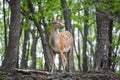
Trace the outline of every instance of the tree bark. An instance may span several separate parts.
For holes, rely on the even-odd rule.
[[[109,42],[109,34],[108,33],[110,21],[109,19],[106,11],[103,11],[99,9],[97,9],[96,19],[97,23],[97,32],[98,36],[97,41],[98,44],[97,45],[96,55],[95,62],[96,60],[95,65],[95,70],[109,70],[108,60],[109,46],[108,48]]]
[[[44,53],[43,51],[45,58],[44,56],[45,60],[45,69],[50,70],[51,70],[51,66],[52,58],[50,51],[51,52],[47,41],[46,38],[47,37],[43,34],[46,34],[42,31],[41,24],[40,26],[41,22],[40,24],[36,21],[34,21],[34,23],[36,26],[40,34],[42,42],[43,49]]]
[[[82,71],[81,68],[81,61],[80,48],[80,30],[78,28],[78,52],[77,56],[78,60],[78,67],[80,71]]]
[[[9,37],[8,46],[5,56],[4,61],[2,63],[2,68],[7,69],[12,69],[16,67],[17,60],[18,50],[19,44],[20,30],[20,0],[10,0],[11,13],[10,24]]]
[[[108,33],[109,37],[109,44],[108,48],[109,46],[108,58],[109,56],[108,61],[109,69],[112,70],[111,68],[112,64],[112,59],[111,61],[112,58],[113,48],[111,44],[112,44],[112,38],[113,40],[112,36],[113,26],[113,20],[108,20],[110,21]]]
[[[24,41],[23,45],[22,54],[21,64],[21,68],[27,68],[27,45],[29,38],[29,30],[28,29],[24,31]]]
[[[33,43],[32,41],[31,54],[32,60],[31,67],[32,69],[36,69],[36,45],[37,47],[38,36],[36,36],[34,31],[31,31],[32,35]]]
[[[65,22],[65,26],[66,30],[70,31],[71,27],[71,23],[70,14],[70,9],[68,8],[66,0],[61,0],[61,2],[63,13]]]
[[[87,42],[88,28],[88,19],[86,19],[84,22],[84,30],[83,43],[83,72],[87,72],[88,70],[88,62],[87,59],[88,61],[87,54]],[[84,15],[87,17],[88,17],[88,9],[85,9],[84,11]]]

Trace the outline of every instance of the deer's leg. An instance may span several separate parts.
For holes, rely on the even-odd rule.
[[[62,51],[60,54],[62,61],[63,68],[63,72],[66,72],[66,65],[67,63],[66,59],[65,54],[64,55]]]
[[[52,66],[51,73],[53,73],[55,68],[55,56],[56,54],[53,50],[52,52]]]
[[[73,69],[72,60],[72,50],[73,49],[69,50],[68,55],[68,69],[71,74]]]

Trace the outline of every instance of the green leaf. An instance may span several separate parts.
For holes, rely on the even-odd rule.
[[[73,24],[71,25],[80,29],[81,32],[83,29],[83,27],[81,25],[77,24]]]
[[[22,23],[22,28],[23,30],[27,30],[29,28],[28,24],[24,21]]]
[[[37,63],[36,66],[38,69],[43,68],[43,61],[41,57],[37,57],[36,60]]]

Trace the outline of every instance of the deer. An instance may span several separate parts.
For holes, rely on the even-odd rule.
[[[70,58],[72,55],[71,56],[73,44],[73,38],[72,34],[68,31],[58,32],[58,29],[61,29],[65,27],[61,24],[62,19],[59,19],[57,20],[52,21],[52,25],[49,39],[49,45],[51,50],[52,56],[52,66],[51,73],[53,73],[55,68],[55,55],[58,54],[60,55],[62,62],[63,69],[63,73],[67,72],[66,71],[66,65],[68,64],[70,64],[70,59],[72,58]],[[67,60],[65,54],[66,53],[68,54],[68,58]],[[69,67],[69,72],[72,72],[72,70],[71,70],[69,65],[68,65]],[[67,62],[68,59],[68,63]]]

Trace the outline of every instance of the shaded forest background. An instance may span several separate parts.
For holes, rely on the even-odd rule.
[[[71,32],[72,33],[74,38],[73,57],[72,56],[73,64],[73,71],[86,72],[92,70],[97,70],[95,71],[103,70],[107,71],[109,70],[113,72],[120,73],[120,5],[120,1],[118,0],[63,0],[9,0],[3,0],[1,1],[0,2],[0,35],[0,61],[1,69],[12,69],[16,68],[29,69],[37,69],[46,70],[50,71],[51,70],[51,66],[50,66],[52,59],[49,46],[48,43],[50,32],[52,24],[51,23],[53,18],[57,19],[62,17],[63,19],[63,23],[65,27],[64,30],[59,30],[62,31],[67,30]],[[56,58],[56,69],[58,70],[62,70],[60,57],[59,59],[58,55]]]

